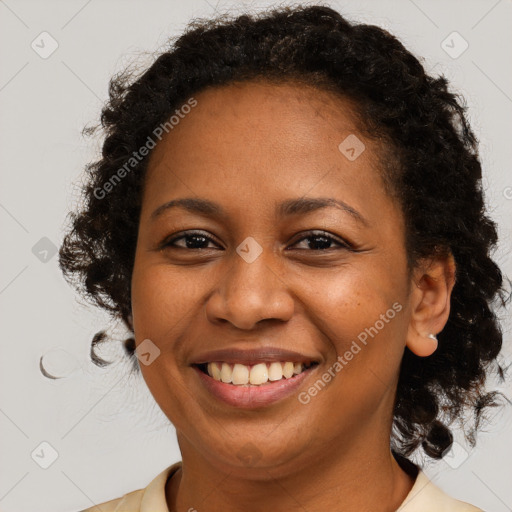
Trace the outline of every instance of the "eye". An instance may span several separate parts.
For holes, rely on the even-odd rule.
[[[169,248],[192,249],[210,249],[206,246],[211,242],[218,246],[212,238],[199,231],[191,231],[189,232],[184,232],[179,236],[174,236],[168,237],[159,245],[159,249]],[[310,232],[304,237],[295,242],[293,245],[296,245],[306,240],[314,241],[307,243],[307,248],[317,251],[323,251],[331,249],[335,249],[335,247],[329,247],[333,242],[341,248],[348,250],[354,250],[349,243],[321,231],[316,232]],[[175,243],[182,240],[186,241],[181,245]]]
[[[163,249],[167,247],[175,248],[188,249],[209,249],[203,246],[209,242],[215,243],[211,237],[207,236],[201,232],[197,231],[191,231],[189,232],[185,232],[179,236],[175,236],[170,238],[166,238],[160,245],[159,248]],[[177,245],[176,242],[180,240],[185,240],[185,245]]]
[[[333,242],[340,247],[348,250],[352,250],[352,247],[346,242],[330,235],[325,232],[321,231],[311,232],[307,234],[308,236],[303,237],[292,245],[296,245],[302,241],[309,240],[314,242],[307,242],[307,248],[317,251],[323,251],[331,249],[336,249],[333,247],[329,247]]]

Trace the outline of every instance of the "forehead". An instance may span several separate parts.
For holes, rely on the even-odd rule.
[[[375,142],[364,137],[358,130],[354,104],[348,100],[324,90],[293,83],[249,82],[210,88],[195,95],[197,105],[179,121],[154,149],[148,165],[145,194],[153,204],[181,196],[208,196],[216,202],[258,200],[273,206],[278,201],[289,197],[338,195],[339,197],[350,196],[354,202],[364,202],[363,197],[376,188],[383,188],[380,181],[378,149]],[[354,159],[349,158],[340,149],[348,139],[360,154]]]
[[[235,140],[237,144],[244,143],[240,150],[246,150],[259,143],[261,147],[285,150],[289,147],[296,149],[315,143],[328,143],[331,135],[336,142],[344,132],[354,133],[359,131],[356,126],[356,106],[353,101],[327,91],[298,83],[274,83],[262,81],[252,81],[207,88],[194,96],[198,104],[189,113],[182,116],[178,123],[166,134],[154,153],[158,155],[183,143],[195,145],[199,150],[207,142],[221,148],[229,146],[230,142]]]

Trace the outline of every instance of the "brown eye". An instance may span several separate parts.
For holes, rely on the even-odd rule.
[[[162,243],[159,247],[160,249],[169,248],[192,249],[210,249],[207,246],[209,242],[214,243],[213,239],[207,236],[201,232],[192,232],[185,232],[178,236],[167,237]],[[176,242],[181,240],[185,240],[184,245],[177,245]]]
[[[198,249],[210,249],[209,243],[215,244],[218,248],[218,244],[213,239],[202,232],[194,231],[189,232],[183,232],[178,236],[167,237],[159,246],[160,249],[170,248],[187,249],[195,250]],[[304,237],[295,242],[293,245],[296,245],[306,240],[310,240],[307,244],[306,249],[310,249],[314,251],[325,251],[338,248],[349,250],[353,250],[350,244],[341,239],[321,231],[319,232],[310,232]],[[184,239],[185,242],[180,245],[176,243]],[[332,247],[333,242],[338,247]]]
[[[313,241],[307,243],[307,248],[317,251],[323,251],[331,249],[335,249],[335,247],[330,247],[333,242],[343,249],[352,250],[351,246],[346,242],[340,239],[334,237],[324,232],[311,232],[306,236],[297,241],[292,245],[296,245],[300,242],[304,242],[302,241],[307,240]]]

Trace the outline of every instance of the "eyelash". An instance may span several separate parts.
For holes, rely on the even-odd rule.
[[[176,241],[197,236],[205,239],[210,242],[217,243],[212,238],[199,231],[187,231],[177,236],[173,236],[173,238],[168,237],[160,244],[159,249],[171,248],[175,248],[189,250],[203,250],[208,248],[190,248],[173,245]],[[306,233],[307,236],[305,236],[296,241],[293,245],[308,239],[315,238],[322,238],[334,242],[339,245],[339,249],[343,249],[351,251],[355,251],[353,247],[348,242],[338,239],[324,231],[314,230]],[[308,249],[312,252],[325,252],[336,248],[331,247],[327,249]]]

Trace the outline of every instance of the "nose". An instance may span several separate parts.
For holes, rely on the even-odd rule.
[[[235,252],[232,258],[221,272],[217,288],[210,296],[206,305],[206,315],[210,322],[217,323],[228,322],[240,329],[249,330],[265,320],[274,320],[287,321],[292,317],[294,309],[294,300],[284,279],[277,274],[277,270],[272,267],[272,253],[264,251],[259,257],[250,263],[246,261]]]

